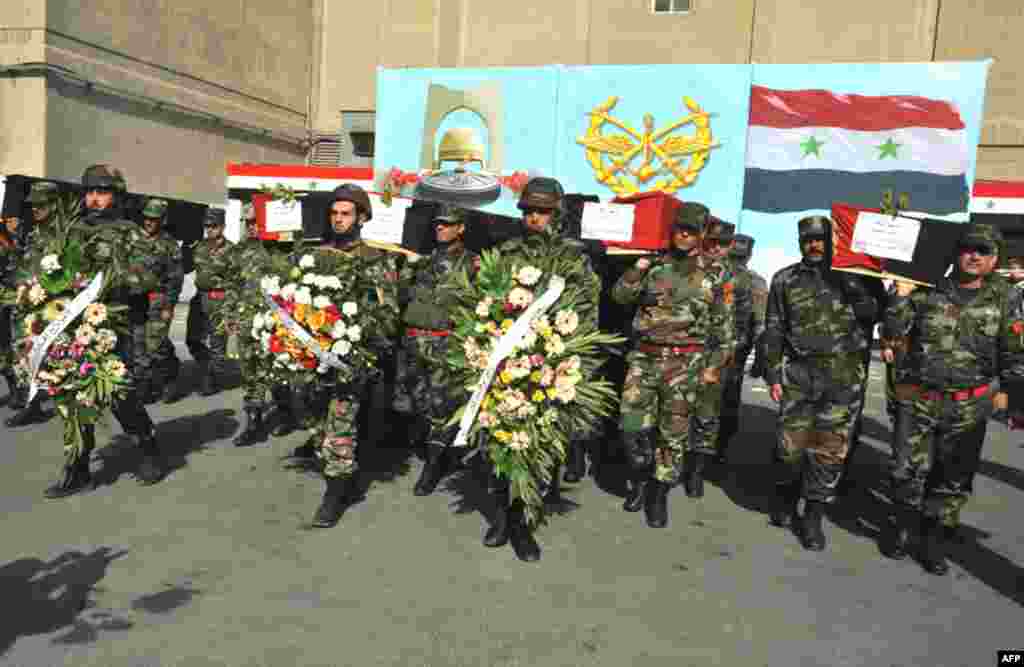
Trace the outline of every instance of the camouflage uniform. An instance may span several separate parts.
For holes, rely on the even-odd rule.
[[[407,261],[400,275],[400,305],[403,309],[405,330],[398,356],[395,404],[395,410],[426,422],[425,432],[428,451],[427,465],[416,487],[416,495],[427,495],[434,489],[444,471],[443,450],[450,446],[456,430],[445,426],[464,398],[465,388],[452,384],[446,358],[451,324],[450,317],[454,305],[440,287],[447,275],[471,268],[477,256],[467,251],[460,237],[449,244],[437,247],[426,259],[417,262]],[[455,212],[435,219],[435,223],[440,222],[451,225],[463,224],[462,216]]]
[[[754,241],[751,237],[737,234],[735,247],[733,251],[734,269],[738,284],[736,292],[740,291],[739,284],[749,285],[751,296],[750,313],[741,313],[737,299],[736,327],[736,350],[733,362],[723,380],[724,387],[722,401],[719,435],[717,450],[720,460],[724,462],[729,442],[738,430],[740,409],[742,401],[742,390],[747,360],[764,330],[764,322],[768,293],[768,285],[763,277],[746,266]]]
[[[779,409],[777,454],[781,463],[780,484],[788,518],[800,495],[808,501],[809,514],[805,515],[803,542],[808,549],[824,549],[824,534],[819,531],[823,505],[837,501],[837,489],[850,442],[850,436],[867,377],[863,361],[864,351],[872,344],[865,334],[864,322],[877,321],[881,307],[867,278],[833,271],[822,263],[815,264],[806,258],[775,273],[770,286],[762,345],[764,349],[766,382],[770,385],[781,384],[783,391]],[[800,240],[828,237],[831,228],[829,219],[815,216],[800,221]],[[777,523],[786,522],[778,515]]]
[[[721,393],[720,383],[705,384],[704,371],[716,372],[725,368],[732,356],[735,337],[734,314],[734,288],[724,267],[698,256],[685,256],[674,250],[653,263],[646,273],[631,267],[613,287],[612,298],[619,303],[638,303],[639,307],[632,326],[637,346],[627,356],[628,369],[622,395],[620,426],[631,464],[639,474],[653,477],[654,485],[647,493],[648,523],[653,526],[662,527],[668,519],[665,501],[669,488],[677,482],[682,471],[685,452],[691,449],[690,432],[695,417],[713,418],[714,402],[707,399]],[[707,217],[707,208],[696,204],[681,208],[675,226],[700,234]]]
[[[891,473],[894,500],[923,513],[924,566],[938,575],[947,571],[941,526],[954,527],[969,496],[969,480],[980,456],[980,446],[993,406],[993,382],[997,377],[1004,386],[1020,385],[1024,378],[1024,342],[1020,334],[1013,331],[1024,317],[1021,291],[1013,289],[1004,278],[994,274],[985,276],[979,289],[963,289],[952,279],[944,277],[934,289],[918,289],[906,298],[894,294],[886,314],[886,330],[893,335],[909,336],[909,356],[920,385],[910,400],[906,458],[894,461]],[[960,247],[988,247],[994,253],[1003,239],[993,226],[977,224],[966,229]]]
[[[227,373],[226,348],[228,338],[223,326],[227,310],[227,293],[236,284],[242,270],[237,258],[237,248],[223,237],[216,247],[209,241],[201,242],[194,251],[195,281],[196,293],[190,303],[187,325],[186,343],[191,355],[201,365],[201,395],[208,396],[218,392],[220,379]],[[207,212],[206,225],[224,224],[224,210],[210,207]]]
[[[0,307],[0,374],[8,384],[9,396],[8,400],[14,399],[19,392],[14,370],[13,335],[13,324],[12,315],[14,306],[10,303],[3,303]],[[5,229],[0,228],[0,290],[3,294],[4,301],[13,300],[15,287],[15,267],[17,258],[23,251],[16,238],[11,238]]]
[[[156,236],[144,235],[150,244],[149,253],[150,270],[158,277],[159,283],[156,289],[147,294],[148,306],[143,348],[139,352],[140,393],[147,402],[156,401],[155,393],[166,384],[175,382],[181,366],[169,337],[172,321],[163,319],[162,315],[165,308],[174,306],[178,301],[182,289],[184,276],[180,247],[175,239],[161,229]],[[159,199],[149,199],[142,213],[144,218],[164,220],[167,209],[167,201]]]

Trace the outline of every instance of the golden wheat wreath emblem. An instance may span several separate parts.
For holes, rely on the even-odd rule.
[[[589,113],[590,121],[586,136],[577,138],[577,142],[585,147],[586,159],[594,170],[596,180],[612,189],[618,195],[627,195],[640,192],[641,186],[660,174],[672,175],[670,179],[662,179],[643,189],[660,191],[669,194],[694,183],[700,170],[704,167],[711,150],[721,145],[714,141],[710,125],[710,114],[704,111],[692,98],[683,97],[683,102],[690,113],[662,129],[654,129],[654,117],[649,113],[644,115],[644,132],[639,132],[609,114],[620,98],[613,95]],[[625,134],[604,135],[601,130],[606,123],[623,130]],[[695,129],[695,135],[668,135],[691,123]],[[642,153],[643,161],[636,169],[631,166],[632,160]],[[604,154],[609,154],[610,165],[605,165]],[[631,174],[637,181],[629,179]]]

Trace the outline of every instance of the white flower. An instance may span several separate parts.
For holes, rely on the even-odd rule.
[[[294,283],[289,283],[280,289],[280,295],[283,299],[288,300],[293,299],[295,294],[298,289],[298,285]]]
[[[330,351],[337,356],[345,356],[352,350],[351,344],[345,339],[335,341]]]
[[[331,333],[331,337],[335,339],[341,339],[346,337],[347,331],[347,327],[341,320],[337,320],[333,326]]]
[[[278,276],[269,276],[262,278],[260,284],[262,291],[271,296],[277,296],[281,291],[280,282]]]
[[[492,299],[488,297],[477,304],[475,311],[477,316],[482,317],[480,318],[488,317],[492,303]]]
[[[531,350],[536,345],[537,341],[537,334],[533,331],[528,331],[524,336],[522,343],[522,350]]]
[[[346,316],[353,316],[357,314],[358,310],[357,304],[354,302],[348,301],[350,302],[345,302],[342,306],[342,313]]]
[[[350,326],[347,332],[347,335],[350,340],[354,342],[358,342],[361,338],[361,327],[358,325]]]
[[[527,266],[519,270],[515,280],[524,285],[530,286],[536,283],[542,275],[542,271],[535,267],[531,266]]]
[[[567,387],[558,389],[556,393],[556,399],[563,403],[568,403],[574,400],[576,396],[576,391],[575,386],[571,385]]]
[[[32,305],[38,305],[45,301],[47,295],[45,290],[39,284],[35,284],[29,289],[28,297]]]
[[[84,314],[85,320],[91,325],[96,326],[107,320],[107,311],[105,305],[100,303],[93,303],[86,307]]]
[[[545,346],[545,351],[550,355],[559,355],[565,353],[565,347],[560,336],[557,334],[553,334]]]
[[[301,287],[296,290],[294,297],[296,304],[309,305],[312,303],[312,295],[308,287]]]
[[[577,328],[579,324],[579,317],[573,310],[562,310],[557,313],[555,320],[555,327],[563,336],[567,336],[573,333]]]
[[[49,273],[59,270],[61,267],[58,256],[55,254],[50,254],[43,257],[40,264],[41,267],[44,272]]]
[[[92,341],[92,340],[96,334],[95,328],[86,323],[79,325],[75,333],[76,339],[81,339],[87,344]]]
[[[324,309],[331,305],[330,299],[322,295],[317,295],[313,300],[313,306],[318,309]]]
[[[299,262],[299,267],[304,269],[311,268],[315,266],[315,260],[313,256],[309,254],[304,254],[301,258]]]
[[[331,289],[338,290],[342,289],[342,285],[340,279],[336,276],[327,276],[324,281],[325,288]]]
[[[520,287],[516,287],[508,294],[507,301],[517,308],[525,308],[533,302],[534,298],[534,294],[528,290]]]
[[[301,279],[302,284],[307,285],[314,285],[320,279],[316,274],[308,273]]]
[[[264,318],[262,314],[258,313],[253,317],[252,324],[252,330],[255,332],[263,328],[264,324]]]
[[[530,440],[528,434],[522,431],[517,431],[512,434],[512,438],[508,445],[511,450],[520,451],[527,449],[530,444]]]
[[[531,321],[530,326],[532,330],[539,333],[550,326],[549,320],[547,316],[541,316]]]

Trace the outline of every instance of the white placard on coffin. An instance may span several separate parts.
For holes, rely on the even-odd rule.
[[[859,212],[851,241],[851,250],[876,257],[907,262],[913,261],[914,252],[920,232],[921,222],[915,219],[868,212]]]
[[[379,195],[371,193],[369,194],[372,210],[372,219],[363,226],[361,236],[365,240],[396,245],[400,246],[402,242],[406,212],[412,203],[411,199],[393,197],[390,206],[386,206]]]
[[[634,221],[634,205],[605,202],[585,202],[581,223],[581,238],[617,242],[632,242]]]
[[[265,232],[270,233],[275,233],[301,231],[303,227],[302,222],[302,207],[300,201],[287,202],[280,200],[273,200],[266,203],[266,217]]]

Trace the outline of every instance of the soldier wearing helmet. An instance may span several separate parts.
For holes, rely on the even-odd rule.
[[[555,262],[565,262],[570,269],[564,277],[566,282],[581,286],[587,294],[587,300],[576,310],[579,317],[596,328],[600,295],[600,281],[580,243],[562,236],[560,226],[565,211],[563,187],[555,178],[537,177],[526,183],[517,205],[522,214],[522,237],[508,240],[499,247],[502,256],[513,258],[518,266],[550,266]],[[541,555],[541,549],[534,536],[521,499],[513,500],[508,480],[491,475],[489,485],[495,495],[497,514],[484,539],[485,546],[498,547],[511,541],[518,558],[525,561],[537,561]],[[569,447],[574,470],[566,478],[571,481],[579,480],[583,474],[576,475],[581,464],[585,467],[583,445],[590,433],[578,433],[570,440]],[[547,487],[546,500],[558,500],[561,468],[561,461],[537,481],[541,488]],[[550,307],[550,312],[558,311],[558,301]]]
[[[778,465],[777,484],[780,506],[772,515],[773,524],[788,527],[794,519],[799,498],[806,499],[805,512],[800,518],[798,531],[805,550],[823,550],[827,544],[821,523],[825,507],[839,501],[838,488],[867,379],[864,356],[871,343],[870,331],[881,315],[884,299],[879,280],[832,270],[826,259],[832,231],[829,218],[812,216],[799,220],[798,231],[802,260],[779,271],[772,277],[762,340],[766,379],[772,400],[779,403]]]
[[[368,332],[366,343],[376,350],[381,369],[387,368],[399,309],[397,296],[398,266],[394,255],[368,245],[361,238],[362,226],[372,219],[373,212],[369,196],[359,185],[346,184],[336,188],[329,214],[329,227],[321,251],[339,252],[363,264],[363,270],[375,287],[359,297],[360,309],[372,308],[388,313],[376,331]],[[346,507],[356,497],[358,466],[356,458],[358,435],[357,417],[363,404],[371,399],[373,386],[368,377],[334,387],[321,431],[324,437],[314,445],[316,454],[323,464],[325,491],[312,521],[315,527],[331,527],[337,524]]]
[[[428,257],[406,263],[400,278],[399,303],[403,313],[404,334],[398,354],[395,409],[400,413],[408,415],[415,423],[414,443],[426,445],[426,462],[414,489],[416,496],[430,495],[455,462],[449,448],[456,433],[447,423],[458,407],[463,389],[452,385],[446,361],[454,304],[448,291],[440,287],[453,272],[473,271],[477,256],[465,248],[464,240],[466,220],[464,211],[450,205],[441,205],[433,220],[436,247]]]
[[[71,228],[71,233],[84,249],[83,272],[87,274],[105,270],[115,278],[103,294],[103,303],[112,308],[124,310],[128,324],[128,331],[118,331],[115,352],[125,364],[130,385],[124,397],[113,399],[112,410],[125,432],[136,437],[143,455],[136,475],[141,484],[153,484],[165,477],[167,465],[157,443],[155,427],[135,386],[139,371],[139,351],[144,344],[149,292],[159,289],[159,277],[155,267],[156,260],[150,253],[150,242],[139,225],[124,218],[120,200],[126,190],[124,178],[120,171],[107,165],[92,165],[85,170],[82,177],[86,215]],[[54,497],[69,495],[90,487],[89,456],[95,445],[94,425],[81,425],[83,446],[78,457],[66,463],[63,478],[47,490],[47,495]],[[111,272],[116,265],[123,270]],[[65,422],[65,428],[71,428],[71,422]]]
[[[31,223],[14,218],[8,220],[7,228],[12,244],[7,250],[8,272],[8,282],[14,288],[32,279],[38,272],[40,262],[57,231],[51,223],[60,193],[58,184],[46,181],[36,181],[30,187],[26,202],[31,208]],[[29,386],[19,383],[17,391],[12,390],[9,406],[18,412],[4,420],[5,425],[12,428],[36,423],[46,419],[40,405],[44,399],[41,393],[37,393],[32,402],[26,405]],[[13,342],[24,339],[31,334],[23,329],[23,316],[13,306],[10,312],[13,328],[10,332]],[[3,373],[9,384],[15,379],[12,364],[9,378],[7,372]],[[10,358],[13,365],[13,351]]]
[[[709,224],[713,219],[705,205],[689,201],[678,209],[673,227],[670,251],[657,259],[642,258],[618,280],[611,293],[617,303],[639,305],[633,324],[635,346],[627,356],[628,369],[623,387],[620,414],[620,432],[634,478],[623,509],[630,512],[645,511],[648,526],[664,528],[668,521],[667,495],[682,474],[687,459],[701,457],[698,417],[708,418],[709,399],[721,391],[721,374],[728,366],[734,350],[734,294],[731,271],[703,250],[705,242],[714,241],[716,249],[724,238],[721,228]],[[687,484],[688,495],[695,496],[701,491],[690,478]],[[687,474],[702,469],[692,461]]]
[[[149,198],[142,209],[142,224],[146,239],[150,242],[150,253],[153,259],[153,267],[159,278],[159,287],[147,294],[148,308],[144,349],[140,355],[138,387],[143,401],[148,404],[155,403],[160,397],[173,398],[181,363],[169,338],[169,333],[175,305],[179,299],[183,284],[184,275],[181,251],[178,243],[164,228],[169,204],[165,199]]]
[[[885,315],[886,335],[907,337],[909,361],[919,382],[912,397],[905,455],[896,457],[890,473],[893,499],[904,511],[896,516],[896,529],[882,549],[890,557],[905,558],[908,536],[915,522],[920,526],[921,563],[928,572],[937,575],[947,574],[948,533],[954,530],[971,493],[971,477],[978,466],[987,423],[995,402],[1003,401],[994,391],[995,381],[1016,400],[1024,383],[1024,344],[1019,333],[1024,327],[1023,294],[995,272],[1003,237],[996,227],[983,224],[967,224],[959,241],[952,275],[940,280],[934,288],[916,288],[913,284],[898,281]]]

